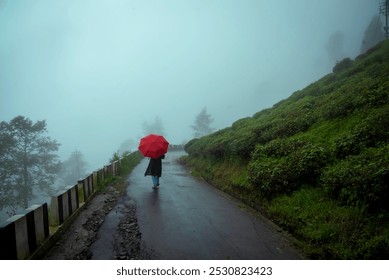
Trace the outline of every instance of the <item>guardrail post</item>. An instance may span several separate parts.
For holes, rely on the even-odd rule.
[[[82,189],[83,197],[83,201],[86,202],[88,198],[89,194],[86,184],[85,180],[78,180],[78,188],[81,189]]]
[[[56,226],[60,225],[59,211],[59,207],[58,196],[53,196],[52,198],[51,196],[50,211],[49,210],[50,214],[49,224],[52,226]]]
[[[96,171],[94,171],[92,175],[93,185],[94,190],[95,188],[98,184],[98,172]]]
[[[69,186],[65,189],[67,189],[68,202],[69,208],[69,216],[72,215],[75,210],[79,208],[78,188],[78,186],[76,185],[74,186]]]
[[[49,236],[48,215],[48,211],[47,202],[42,205],[33,205],[26,209],[27,213],[26,214],[27,224],[28,238],[30,254],[32,254],[43,241]]]
[[[86,180],[88,181],[88,186],[89,194],[92,194],[94,191],[94,187],[93,174],[90,174],[87,178]]]
[[[1,254],[1,259],[25,259],[29,256],[30,252],[28,237],[27,220],[25,214],[19,214],[13,216],[6,220],[6,224],[3,225],[0,232],[1,241],[2,245]]]
[[[0,225],[0,245],[1,243],[0,258],[2,260],[16,260],[17,258],[16,233],[15,235],[15,225],[13,222],[5,221],[4,223]]]

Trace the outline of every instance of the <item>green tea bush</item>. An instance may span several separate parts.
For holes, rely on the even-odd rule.
[[[303,118],[287,118],[283,120],[280,120],[274,128],[273,131],[272,139],[281,138],[286,138],[294,135],[300,132],[306,131],[309,127],[311,123],[309,121],[305,122]]]
[[[358,136],[358,134],[354,133],[354,134],[342,136],[334,140],[335,146],[335,154],[337,158],[342,159],[343,159],[350,155],[355,155],[359,154],[363,146],[363,144],[360,140]]]
[[[326,101],[320,110],[322,117],[320,117],[324,120],[329,120],[337,118],[345,118],[351,114],[355,109],[355,96],[353,95],[344,88],[342,92],[340,88],[339,90],[335,92],[328,96]]]
[[[335,148],[335,154],[338,158],[343,159],[350,155],[357,155],[364,149],[378,146],[382,143],[388,142],[389,138],[389,130],[387,129],[389,126],[389,104],[378,109],[372,110],[369,111],[369,115],[358,124],[353,131],[349,133],[334,140]]]
[[[256,160],[268,157],[278,158],[282,157],[287,156],[294,147],[291,142],[279,139],[277,139],[270,142],[265,145],[257,145],[252,155],[252,159]],[[294,143],[295,145],[298,143]]]
[[[206,155],[212,158],[220,159],[224,157],[226,154],[226,145],[224,141],[219,137],[217,137],[208,142],[208,143],[204,148],[202,152]]]
[[[194,156],[205,156],[208,154],[205,154],[206,149],[212,149],[210,148],[209,147],[209,141],[210,143],[209,137],[211,136],[203,136],[205,137],[197,138],[193,139],[188,142],[184,147],[185,151]],[[212,137],[215,138],[215,137],[216,136]]]
[[[360,259],[369,259],[384,260],[388,260],[389,258],[389,231],[387,230],[383,234],[377,235],[372,238],[363,244],[358,257]],[[387,219],[386,221],[385,220],[386,224],[388,223]]]
[[[297,189],[302,185],[315,183],[320,177],[321,171],[328,161],[329,152],[323,148],[306,141],[296,140],[278,140],[270,141],[267,145],[258,145],[252,155],[252,160],[248,166],[249,174],[249,179],[254,186],[256,186],[264,197],[271,198],[281,194],[289,193]]]
[[[386,80],[379,83],[373,84],[372,84],[370,89],[367,94],[364,95],[368,98],[365,98],[366,104],[371,105],[368,107],[373,108],[375,108],[389,103],[389,93],[387,89],[389,88],[389,80]],[[389,68],[388,71],[389,73]]]
[[[322,147],[315,145],[311,143],[307,143],[307,144],[296,150],[290,155],[289,160],[292,165],[293,165],[295,172],[298,176],[298,180],[297,184],[312,184],[316,183],[320,176],[323,168],[328,163],[330,156],[330,152],[326,149]]]
[[[250,155],[256,144],[256,137],[252,130],[245,130],[247,131],[243,131],[238,135],[230,139],[227,145],[229,151],[231,155],[235,155],[238,156],[243,159],[249,159]]]
[[[327,190],[327,192],[332,198],[337,199],[344,205],[352,206],[367,210],[370,212],[389,211],[389,184],[389,145],[386,146],[378,148],[371,148],[367,149],[359,155],[354,156],[350,156],[343,160],[325,169],[321,177],[322,186]]]
[[[270,199],[280,194],[286,193],[290,193],[296,189],[294,174],[290,167],[289,163],[287,162],[287,158],[261,158],[263,159],[254,161],[249,164],[249,179],[252,184],[256,187],[261,195],[266,198]]]
[[[257,135],[255,131],[256,126],[254,118],[245,118],[240,120],[239,120],[233,124],[229,132],[225,142],[228,152],[227,154],[234,157],[237,156],[247,161],[249,158],[252,151],[257,143]]]
[[[336,73],[343,71],[351,67],[351,66],[353,62],[350,58],[345,58],[339,62],[337,62],[335,66],[333,68],[333,72]]]

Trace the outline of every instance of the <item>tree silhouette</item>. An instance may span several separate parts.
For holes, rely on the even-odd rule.
[[[70,156],[67,160],[61,163],[61,166],[59,176],[62,180],[65,185],[73,185],[78,182],[77,181],[85,176],[87,172],[86,171],[87,164],[82,153],[80,151],[76,150]]]
[[[338,61],[344,58],[345,58],[346,55],[343,49],[343,45],[344,37],[343,33],[339,31],[335,31],[329,38],[326,47],[327,53],[328,51],[329,58],[331,61],[331,63]]]
[[[121,155],[125,153],[129,153],[137,149],[137,142],[133,139],[129,139],[125,141],[120,145],[120,146],[117,152]]]
[[[197,115],[193,126],[192,124],[191,127],[193,129],[195,138],[201,137],[211,133],[215,130],[209,126],[213,121],[213,119],[210,114],[207,113],[207,111],[206,107],[204,107],[201,112]]]
[[[164,126],[162,121],[159,117],[155,117],[155,118],[154,122],[150,124],[147,122],[142,123],[144,134],[152,134],[165,135],[165,131]]]
[[[361,53],[365,52],[376,45],[376,44],[385,39],[385,37],[382,24],[379,16],[377,15],[372,18],[372,19],[365,32],[364,35],[361,47]]]
[[[34,198],[34,191],[38,191],[49,194],[57,173],[59,165],[56,153],[60,144],[45,135],[46,129],[46,121],[38,121],[34,123],[29,119],[22,116],[17,116],[9,122],[0,122],[0,140],[1,144],[0,153],[0,209],[7,207],[14,209],[18,207],[28,208],[28,201]]]

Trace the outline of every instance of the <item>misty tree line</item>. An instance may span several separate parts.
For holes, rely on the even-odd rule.
[[[379,15],[375,15],[371,20],[364,33],[360,48],[360,53],[364,53],[373,47],[378,43],[385,39],[385,29],[383,25]],[[338,62],[346,57],[346,53],[343,49],[343,44],[345,35],[339,31],[335,31],[329,38],[327,42],[326,49],[328,53],[329,57],[332,62]]]
[[[211,133],[215,130],[210,126],[213,121],[212,115],[207,113],[207,109],[205,106],[196,117],[193,125],[189,126],[193,129],[193,137],[197,138]],[[142,124],[144,133],[148,134],[152,133],[162,135],[166,135],[164,126],[162,121],[160,117],[155,117],[155,121],[151,123],[145,122]]]
[[[56,191],[54,187],[55,183],[66,185],[74,184],[79,179],[86,175],[86,164],[81,153],[76,150],[67,160],[60,162],[57,154],[60,144],[46,135],[47,131],[45,120],[34,123],[26,117],[18,116],[8,122],[0,122],[0,210],[8,206],[10,215],[15,214],[18,208],[28,208],[30,200],[36,197],[38,193],[50,196]]]
[[[55,189],[54,187],[55,183],[66,185],[75,184],[78,180],[86,175],[87,164],[82,153],[77,150],[73,152],[67,160],[61,162],[57,154],[60,144],[56,141],[47,136],[46,120],[34,122],[23,116],[18,116],[8,122],[2,121],[0,124],[0,210],[8,209],[7,214],[14,215],[19,208],[25,209],[29,207],[29,202],[39,194],[43,194],[49,196],[54,195]],[[209,126],[213,120],[204,108],[196,118],[193,127],[195,138],[212,132],[214,130]],[[156,118],[153,124],[143,123],[144,133],[164,134],[164,128],[161,118]]]

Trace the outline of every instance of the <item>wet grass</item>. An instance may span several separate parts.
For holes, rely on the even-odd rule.
[[[272,201],[269,208],[269,212],[271,216],[278,224],[292,233],[300,241],[300,245],[309,257],[315,259],[389,259],[389,253],[389,215],[385,214],[379,215],[369,215],[361,211],[357,208],[340,206],[337,202],[326,198],[321,189],[315,189],[303,188],[289,196],[285,195],[277,198]]]
[[[120,159],[120,174],[115,176],[112,175],[105,178],[101,184],[97,186],[96,191],[99,192],[104,192],[108,186],[115,185],[116,190],[120,192],[120,193],[124,192],[127,186],[126,180],[129,174],[130,174],[137,164],[139,164],[143,157],[140,152],[135,152],[128,154],[124,155],[121,159],[117,158],[116,153],[113,157],[113,159]]]

